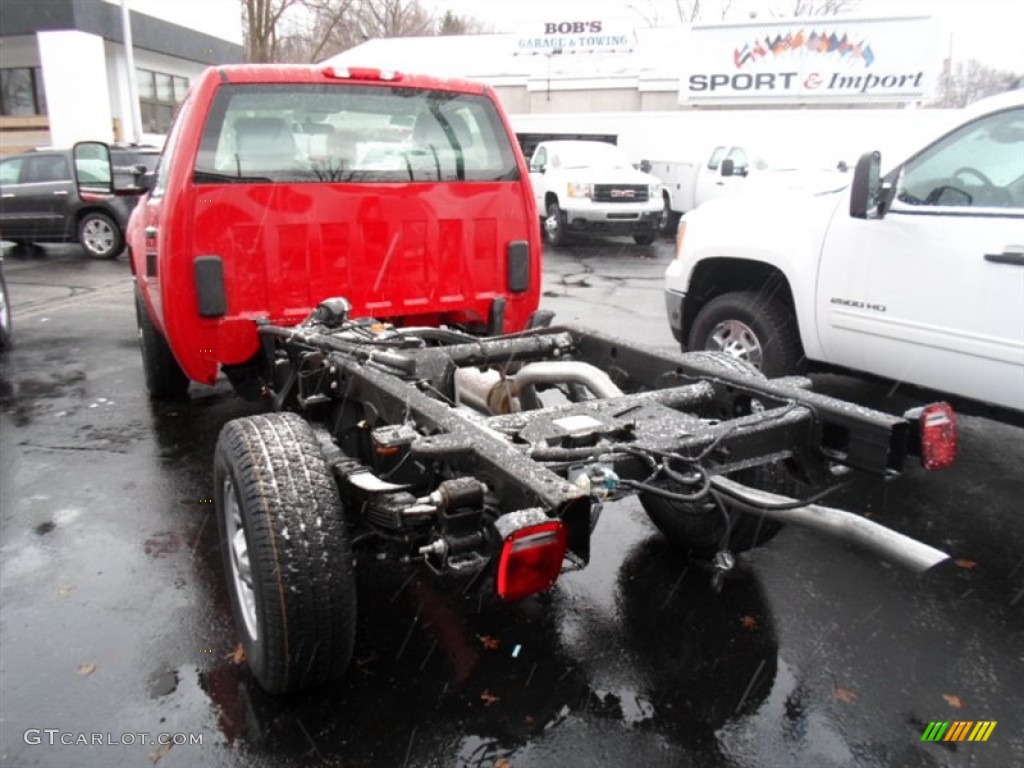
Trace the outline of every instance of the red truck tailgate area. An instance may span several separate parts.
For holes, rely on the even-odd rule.
[[[493,298],[503,295],[507,301],[503,331],[519,330],[538,303],[540,283],[539,253],[530,253],[529,289],[510,293],[506,266],[510,242],[523,242],[523,232],[534,223],[518,182],[465,182],[440,185],[322,184],[243,184],[203,185],[191,189],[194,255],[221,257],[227,313],[221,318],[201,318],[190,265],[184,259],[176,261],[187,273],[172,276],[179,310],[167,316],[169,338],[200,338],[195,366],[185,345],[175,345],[187,370],[244,362],[257,351],[256,318],[266,318],[282,325],[300,322],[324,298],[343,295],[353,304],[353,316],[373,316],[399,322],[488,322]]]

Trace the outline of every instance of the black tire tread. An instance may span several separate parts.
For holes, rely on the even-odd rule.
[[[639,494],[640,502],[651,521],[673,545],[688,552],[692,557],[707,558],[718,552],[725,530],[725,524],[721,513],[712,501],[692,503],[683,503],[652,494]],[[728,548],[734,552],[746,551],[767,542],[781,530],[781,524],[749,513],[733,512]],[[792,493],[796,484],[781,465],[766,465],[737,473],[735,477],[737,481],[784,494]],[[707,366],[764,379],[765,375],[749,362],[717,351],[697,351],[684,354],[684,359],[689,359]]]
[[[546,212],[548,219],[552,216],[557,216],[560,224],[556,231],[553,235],[546,225],[545,220],[544,230],[545,238],[550,245],[555,246],[560,246],[565,244],[567,237],[565,219],[564,214],[556,201],[552,201],[547,205]]]
[[[186,397],[189,385],[189,380],[174,356],[166,339],[156,327],[149,315],[137,284],[135,290],[135,304],[140,346],[147,389],[154,400],[179,400]]]
[[[735,317],[753,328],[760,338],[764,357],[763,371],[769,378],[802,373],[806,366],[797,324],[792,312],[781,301],[766,293],[758,291],[738,291],[719,295],[703,306],[694,319],[687,341],[689,351],[704,351],[708,333],[721,318],[716,315]]]
[[[0,292],[3,298],[3,305],[6,309],[7,322],[5,326],[0,321],[0,350],[5,350],[12,344],[12,335],[13,317],[11,309],[8,290],[4,275],[0,271]]]
[[[356,612],[355,575],[351,547],[337,487],[310,425],[295,413],[277,413],[236,419],[225,425],[217,442],[215,469],[219,506],[226,472],[231,472],[246,528],[256,598],[260,637],[254,647],[243,628],[249,665],[262,687],[272,693],[286,693],[319,685],[339,677],[348,666],[354,649]],[[231,589],[238,627],[244,625]]]

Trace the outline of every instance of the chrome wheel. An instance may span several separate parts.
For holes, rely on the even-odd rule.
[[[714,327],[709,335],[705,349],[712,351],[719,351],[749,363],[760,369],[763,362],[763,352],[761,344],[753,330],[747,325],[737,320],[726,320],[719,323]]]
[[[224,481],[224,512],[226,527],[226,542],[229,549],[231,569],[231,584],[236,594],[246,629],[250,639],[254,641],[258,639],[258,629],[256,613],[256,599],[253,584],[253,577],[241,509],[231,478]]]
[[[92,218],[85,222],[82,228],[82,245],[92,254],[98,256],[107,256],[114,247],[117,240],[117,233],[107,220],[98,218]]]

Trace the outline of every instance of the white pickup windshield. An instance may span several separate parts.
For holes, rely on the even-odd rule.
[[[614,145],[601,142],[563,142],[552,146],[552,163],[553,167],[570,168],[585,168],[590,167],[613,168],[631,168],[632,166],[628,158],[620,148]]]
[[[206,123],[195,171],[196,183],[257,182],[411,182],[512,180],[519,177],[512,145],[493,103],[483,96],[390,86],[274,84],[221,86]]]

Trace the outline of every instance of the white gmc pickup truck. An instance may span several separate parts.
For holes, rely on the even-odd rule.
[[[571,232],[588,232],[618,235],[631,235],[638,245],[651,245],[657,237],[657,225],[662,212],[661,181],[655,177],[634,168],[624,153],[616,146],[598,141],[558,140],[543,142],[536,147],[530,162],[530,179],[546,239],[553,245],[561,245]]]
[[[683,217],[677,234],[677,256],[666,272],[666,303],[671,330],[687,350],[723,350],[757,365],[770,377],[800,372],[810,367],[837,367],[907,383],[1020,412],[1024,411],[1024,90],[989,98],[966,109],[957,125],[881,176],[878,152],[862,156],[848,188],[816,194],[745,195],[710,202]]]

